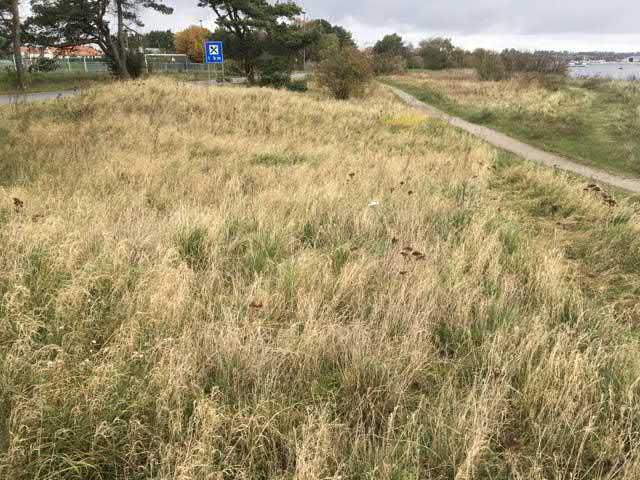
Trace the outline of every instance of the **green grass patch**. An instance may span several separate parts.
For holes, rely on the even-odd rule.
[[[485,125],[542,149],[564,155],[582,163],[616,173],[640,177],[640,89],[613,82],[598,80],[577,81],[571,80],[554,84],[554,88],[547,90],[549,96],[562,94],[567,98],[590,98],[583,107],[576,109],[570,101],[555,107],[561,110],[552,115],[529,108],[524,108],[515,101],[511,104],[503,104],[493,107],[482,107],[458,101],[450,92],[437,90],[430,86],[387,80],[386,83],[401,89],[428,104],[473,123]]]
[[[254,155],[251,160],[254,165],[271,166],[291,166],[305,163],[310,160],[307,156],[294,152],[288,152],[280,153],[274,152],[272,153],[262,153]]]
[[[207,230],[199,226],[192,228],[186,228],[177,235],[176,240],[176,244],[181,258],[189,267],[195,271],[200,271],[206,269],[209,263],[209,242]]]

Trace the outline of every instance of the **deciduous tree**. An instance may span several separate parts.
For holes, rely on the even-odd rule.
[[[424,67],[428,69],[437,70],[447,68],[451,54],[455,49],[451,41],[452,40],[441,38],[433,38],[431,39],[420,42],[418,51],[424,62]]]
[[[198,26],[191,26],[186,29],[177,33],[175,37],[175,45],[177,53],[188,55],[191,60],[198,63],[202,63],[204,59],[204,43],[212,34],[211,30]]]
[[[407,57],[409,52],[408,47],[404,43],[403,38],[394,33],[395,34],[387,35],[380,40],[374,45],[373,50],[375,54],[380,55]]]
[[[351,47],[345,47],[339,49],[322,61],[317,70],[317,76],[319,84],[328,90],[336,99],[343,100],[355,96],[363,96],[373,76],[373,72],[371,62],[367,55],[355,48]]]

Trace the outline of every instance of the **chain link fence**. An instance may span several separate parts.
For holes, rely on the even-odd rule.
[[[23,58],[22,62],[25,70],[29,71],[40,70],[41,65],[46,61],[46,71],[58,73],[88,73],[103,74],[109,72],[109,66],[104,60],[100,59],[82,58],[60,58],[54,59],[44,58]],[[13,58],[0,59],[0,69],[5,70],[15,70],[15,62]]]
[[[165,61],[149,58],[145,59],[144,68],[147,73],[169,74],[176,73],[182,73],[193,74],[204,77],[210,74],[215,77],[221,75],[221,66],[215,67],[191,62],[187,59],[172,60]],[[46,72],[61,74],[67,73],[72,74],[84,73],[89,75],[94,74],[99,75],[109,73],[109,64],[102,59],[80,58],[60,58],[56,59],[46,59],[47,64],[46,68]],[[40,69],[41,65],[42,59],[38,58],[23,58],[23,64],[26,71],[45,71]],[[3,71],[15,71],[15,63],[13,58],[0,59],[0,73]]]

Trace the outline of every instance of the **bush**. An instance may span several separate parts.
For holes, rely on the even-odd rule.
[[[352,47],[344,47],[333,52],[333,54],[320,63],[317,69],[317,77],[319,85],[326,89],[337,99],[347,99],[351,97],[363,96],[373,76],[373,72],[370,60],[366,55],[357,49]]]
[[[308,90],[308,84],[306,79],[302,80],[298,80],[292,81],[288,84],[286,88],[290,91],[297,92],[307,92]]]
[[[567,75],[567,66],[565,61],[550,54],[522,52],[515,50],[505,50],[500,54],[493,52],[479,49],[473,54],[476,72],[482,80],[503,80],[511,77],[515,74],[530,74],[534,80],[539,81],[546,89],[553,90],[559,89],[562,83],[561,78]]]
[[[536,84],[549,91],[557,92],[565,86],[566,86],[567,80],[566,76],[555,74],[548,74],[532,72],[533,73],[520,73],[517,77],[518,81],[521,85],[526,86],[533,84]]]
[[[225,58],[224,64],[225,74],[228,77],[244,77],[246,74],[241,63],[235,59]]]
[[[582,80],[581,84],[582,88],[589,90],[600,90],[612,80],[608,80],[610,79],[599,77],[592,77]]]
[[[510,50],[505,50],[501,53],[501,57],[508,72],[514,72],[539,73],[544,74],[566,75],[567,71],[567,65],[565,61],[552,55],[543,53],[535,53],[523,52],[512,49]]]
[[[146,70],[145,63],[145,59],[143,54],[136,52],[129,52],[127,59],[127,68],[131,77],[134,79],[139,78]]]
[[[421,54],[423,58],[424,68],[431,70],[441,70],[447,68],[448,64],[448,57],[446,52],[434,46],[426,46],[421,49]]]
[[[425,67],[425,63],[423,57],[422,57],[418,55],[413,55],[408,58],[407,63],[407,67],[410,69],[424,69]]]
[[[500,55],[494,52],[484,52],[478,60],[476,67],[476,71],[481,80],[488,81],[499,81],[507,79],[510,76]]]
[[[291,82],[291,67],[287,59],[283,58],[269,58],[259,62],[260,75],[258,84],[263,87],[284,88],[288,87]]]
[[[55,59],[45,58],[38,58],[33,64],[29,66],[28,73],[41,72],[51,72],[55,71],[58,67],[58,63]]]
[[[18,82],[17,73],[13,67],[6,67],[2,75],[2,83],[6,83],[12,89],[17,88]],[[25,77],[25,82],[27,80]]]
[[[127,68],[128,72],[132,79],[139,78],[146,71],[145,60],[144,55],[138,52],[133,51],[129,51],[127,55]],[[113,58],[107,57],[107,61],[108,65],[110,71],[113,75],[118,76],[118,68],[116,63]]]
[[[389,54],[376,54],[373,58],[373,70],[376,75],[387,75],[401,73],[406,70],[406,62],[403,57]]]

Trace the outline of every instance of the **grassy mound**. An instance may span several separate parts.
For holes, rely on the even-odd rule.
[[[637,218],[630,204],[610,209],[568,177],[522,165],[475,140],[401,106],[382,89],[369,101],[344,102],[262,89],[204,88],[156,80],[96,89],[70,100],[0,109],[0,475],[13,479],[421,478],[466,479],[526,478],[635,479],[640,475],[640,349],[637,336],[639,247]]]

